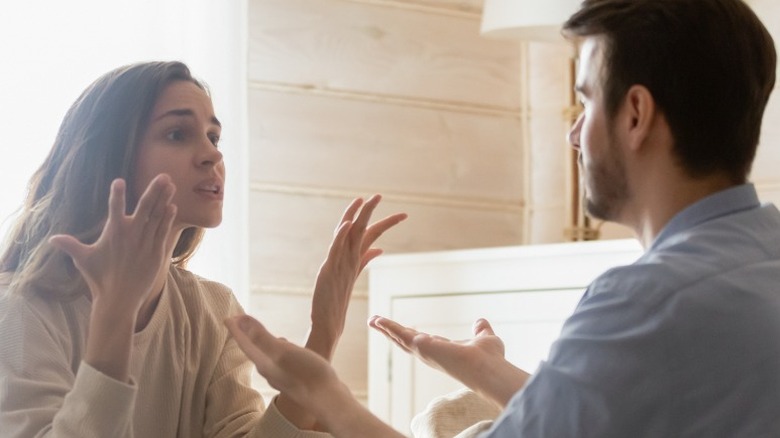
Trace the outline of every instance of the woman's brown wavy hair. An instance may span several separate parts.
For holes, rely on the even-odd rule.
[[[34,291],[49,296],[65,298],[77,296],[87,290],[84,281],[68,255],[48,244],[49,237],[56,234],[71,234],[86,244],[97,241],[107,216],[109,188],[113,179],[122,178],[128,182],[128,212],[133,210],[140,194],[132,192],[135,160],[140,140],[147,129],[153,107],[166,86],[175,81],[190,81],[206,91],[206,86],[192,76],[187,66],[180,62],[148,62],[124,66],[108,72],[91,84],[70,107],[63,120],[50,153],[31,178],[26,199],[7,237],[0,261],[0,281],[10,286],[10,290],[23,293]],[[203,236],[203,229],[194,227],[183,230],[173,254],[173,264],[183,267],[194,253]]]

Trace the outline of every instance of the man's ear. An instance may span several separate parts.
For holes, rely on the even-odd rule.
[[[658,115],[658,109],[652,95],[648,89],[641,85],[632,85],[625,95],[624,108],[623,128],[627,134],[628,144],[631,149],[637,150],[641,149],[651,135],[651,131]]]

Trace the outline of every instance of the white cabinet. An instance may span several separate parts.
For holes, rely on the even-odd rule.
[[[458,339],[471,337],[471,326],[478,317],[486,317],[505,343],[507,359],[526,370],[533,372],[559,334],[562,323],[575,307],[583,291],[592,280],[611,267],[633,263],[641,253],[641,248],[635,240],[604,241],[477,249],[409,254],[386,255],[374,261],[369,276],[369,313],[386,316],[423,331]],[[373,331],[369,336],[369,409],[402,433],[409,435],[410,419],[425,407],[431,399],[461,387],[458,382],[420,362],[393,345],[381,335]]]

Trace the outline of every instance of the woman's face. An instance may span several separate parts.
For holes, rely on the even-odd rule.
[[[133,190],[140,197],[152,179],[160,173],[167,173],[177,188],[172,202],[177,206],[177,214],[173,226],[174,232],[193,226],[209,228],[217,226],[221,222],[224,192],[225,170],[222,154],[217,147],[221,132],[221,124],[215,116],[211,100],[207,94],[192,81],[173,81],[165,88],[155,104],[147,129],[141,140],[138,151]]]

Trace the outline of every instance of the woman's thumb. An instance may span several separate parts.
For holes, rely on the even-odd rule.
[[[49,238],[49,243],[51,244],[56,248],[64,252],[74,259],[74,261],[80,259],[84,245],[73,236],[60,234],[61,235],[54,235]]]

